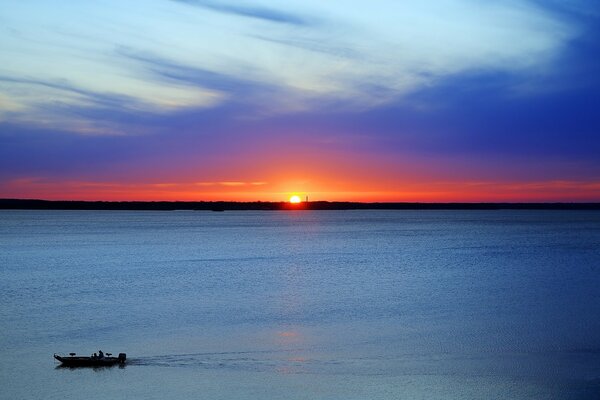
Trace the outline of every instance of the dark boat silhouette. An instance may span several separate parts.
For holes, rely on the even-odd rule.
[[[126,353],[119,353],[118,357],[111,357],[111,353],[107,353],[107,356],[100,357],[96,356],[76,356],[75,353],[70,353],[70,356],[62,356],[54,353],[54,358],[62,363],[62,365],[70,367],[87,367],[110,366],[118,364],[123,365],[126,361]]]

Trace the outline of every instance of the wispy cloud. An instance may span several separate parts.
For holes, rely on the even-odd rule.
[[[356,60],[364,56],[357,50],[348,45],[337,45],[331,41],[326,42],[315,38],[291,37],[287,38],[281,38],[269,37],[262,35],[255,35],[254,37],[260,40],[285,46],[293,47],[312,52],[321,53],[337,57],[352,59]]]
[[[149,81],[176,85],[187,88],[195,88],[216,93],[222,100],[220,106],[225,107],[235,107],[240,106],[243,110],[239,116],[243,118],[254,118],[309,109],[306,105],[309,100],[318,101],[307,92],[291,87],[290,82],[274,79],[252,64],[245,65],[245,74],[241,72],[243,65],[238,65],[234,67],[224,67],[222,71],[184,63],[149,51],[144,51],[123,46],[116,48],[116,56],[135,62],[134,68],[139,70]]]
[[[138,51],[132,48],[121,46],[116,49],[116,54],[139,63],[145,69],[150,72],[156,77],[185,84],[198,86],[228,92],[241,92],[251,88],[257,86],[256,82],[232,75],[196,66],[186,65],[166,58],[147,51]]]
[[[313,22],[307,18],[270,8],[227,3],[218,3],[213,1],[201,0],[171,0],[206,9],[217,12],[262,20],[270,22],[303,26],[312,25]]]
[[[88,135],[131,135],[143,132],[149,133],[154,130],[153,126],[161,116],[191,108],[200,110],[213,105],[202,100],[202,94],[193,99],[190,95],[183,95],[181,99],[169,99],[168,95],[163,98],[150,98],[111,92],[103,92],[81,87],[66,79],[41,79],[0,75],[0,90],[5,89],[11,96],[7,100],[3,100],[4,96],[0,96],[0,106],[6,102],[8,107],[0,107],[0,121],[4,121],[67,131]],[[196,84],[197,88],[185,88],[190,93],[203,90]],[[214,97],[218,99],[218,92],[214,92]]]
[[[135,97],[115,93],[99,92],[93,90],[82,88],[65,79],[57,80],[48,80],[23,77],[0,76],[0,86],[8,87],[19,105],[13,109],[4,110],[0,109],[0,119],[8,120],[14,123],[18,123],[86,135],[112,135],[133,134],[142,130],[148,132],[148,129],[140,129],[136,124],[156,113],[158,109],[156,105],[139,99]],[[28,100],[29,93],[36,93],[36,99]]]
[[[37,86],[51,89],[73,95],[79,96],[89,102],[98,106],[109,107],[117,107],[121,108],[126,105],[130,107],[134,107],[141,102],[132,97],[123,95],[107,93],[102,93],[77,87],[65,79],[59,80],[46,80],[29,78],[23,77],[19,78],[7,76],[0,76],[0,82],[29,86]]]

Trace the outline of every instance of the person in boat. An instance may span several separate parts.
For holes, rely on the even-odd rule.
[[[99,349],[98,354],[98,358],[100,358],[100,359],[104,358],[104,354],[101,349],[100,351]]]
[[[93,353],[92,358],[93,359],[99,358],[98,357],[97,353]]]

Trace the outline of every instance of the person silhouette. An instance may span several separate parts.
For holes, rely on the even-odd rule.
[[[99,349],[98,353],[98,357],[100,358],[104,358],[104,354],[101,349],[100,351]]]

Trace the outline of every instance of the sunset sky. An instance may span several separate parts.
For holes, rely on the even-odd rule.
[[[600,201],[600,4],[593,0],[502,0],[244,1],[240,0],[48,1],[25,0],[6,2],[0,7],[0,198],[99,200],[286,200],[293,194],[317,200],[386,201]]]

